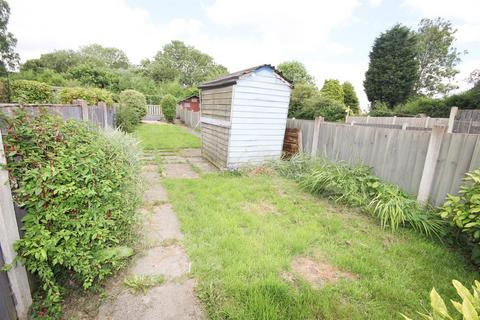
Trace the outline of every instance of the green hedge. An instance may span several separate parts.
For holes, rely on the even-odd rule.
[[[90,130],[87,124],[71,120],[65,122],[44,112],[35,119],[23,112],[18,112],[15,118],[7,119],[8,134],[5,138],[8,168],[11,174],[11,185],[16,204],[28,212],[23,220],[24,236],[14,245],[19,258],[30,272],[40,280],[40,293],[34,306],[34,318],[42,316],[47,319],[60,318],[63,287],[75,284],[88,288],[102,280],[124,264],[124,258],[133,252],[126,246],[137,237],[134,232],[135,212],[140,200],[137,187],[138,175],[138,165],[129,153],[135,145],[128,141],[134,139],[127,136],[109,140],[101,131]],[[124,148],[122,139],[127,142]]]
[[[168,94],[166,95],[165,95],[161,102],[161,107],[163,114],[165,118],[168,122],[173,122],[176,116],[176,112],[177,100],[173,95],[169,94]]]
[[[120,93],[119,97],[120,105],[117,111],[116,118],[116,125],[124,131],[127,132],[133,132],[136,126],[140,124],[141,120],[147,113],[147,107],[146,100],[145,96],[141,93],[135,90],[125,90]]]
[[[95,105],[99,102],[105,102],[109,106],[113,106],[113,94],[109,91],[104,89],[94,88],[72,87],[67,87],[60,90],[59,96],[60,102],[65,103],[70,103],[74,100],[78,99],[82,99],[86,101],[90,105]]]
[[[53,92],[51,87],[47,84],[41,82],[28,80],[11,80],[10,83],[10,102],[19,103],[49,103],[53,102]]]

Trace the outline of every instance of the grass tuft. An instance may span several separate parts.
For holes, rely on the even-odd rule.
[[[132,291],[132,293],[138,294],[141,293],[145,294],[150,288],[164,284],[165,279],[163,275],[144,276],[140,276],[134,275],[135,276],[128,277],[124,279],[124,285]]]

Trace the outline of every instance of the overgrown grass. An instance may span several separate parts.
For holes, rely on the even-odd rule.
[[[300,190],[295,182],[272,175],[247,176],[227,174],[213,174],[190,180],[168,179],[164,182],[175,210],[179,215],[188,253],[192,261],[192,273],[199,281],[197,292],[212,319],[400,319],[399,313],[412,314],[417,310],[429,309],[428,293],[433,286],[445,299],[457,297],[450,283],[452,278],[470,284],[478,275],[461,254],[450,250],[436,241],[428,239],[410,229],[400,228],[395,233],[383,228],[373,219],[352,209],[319,199]],[[282,273],[290,270],[291,260],[297,256],[307,256],[319,261],[326,261],[341,270],[358,275],[358,280],[343,280],[334,285],[328,284],[319,289],[313,289],[297,275],[292,283],[284,279]]]
[[[135,131],[136,136],[140,139],[142,147],[146,150],[157,150],[161,149],[168,150],[178,150],[186,148],[200,148],[201,144],[200,138],[190,133],[184,128],[170,124],[141,124]]]
[[[300,186],[305,190],[315,194],[321,195],[336,202],[361,209],[368,214],[374,216],[380,220],[382,227],[394,230],[401,226],[409,226],[426,235],[435,235],[439,237],[445,233],[445,222],[438,213],[428,207],[423,207],[417,203],[416,199],[402,191],[399,187],[382,181],[371,173],[370,169],[364,166],[349,166],[345,163],[339,162],[335,163],[324,159],[312,159],[306,155],[299,155],[294,157],[289,161],[281,161],[273,165],[281,175],[299,182]]]

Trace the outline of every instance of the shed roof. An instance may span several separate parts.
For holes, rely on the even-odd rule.
[[[237,83],[240,78],[253,72],[261,68],[267,67],[270,68],[284,80],[288,83],[291,84],[290,80],[285,79],[283,75],[273,66],[269,64],[263,64],[232,73],[214,80],[203,83],[199,85],[199,88],[204,89],[210,88],[221,87],[232,85]]]
[[[199,95],[195,94],[191,95],[181,100],[179,100],[179,103],[186,101],[192,98],[199,98]]]

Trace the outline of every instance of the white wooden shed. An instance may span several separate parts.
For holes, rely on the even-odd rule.
[[[275,160],[281,157],[291,91],[291,85],[272,65],[261,65],[230,74],[215,80],[204,83],[199,86],[201,90],[201,117],[202,155],[220,168],[236,168],[247,165],[258,164],[266,161]]]

